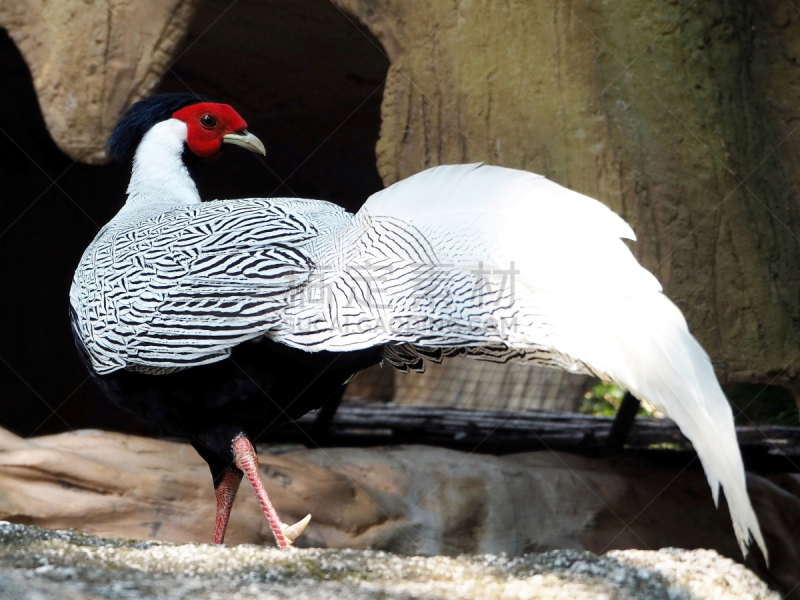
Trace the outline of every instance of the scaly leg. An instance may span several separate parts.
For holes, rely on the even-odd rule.
[[[239,469],[230,468],[226,470],[220,483],[215,489],[217,505],[214,534],[213,539],[213,544],[222,544],[223,542],[231,511],[243,474]]]
[[[256,495],[279,548],[289,548],[294,541],[304,531],[312,515],[307,515],[305,518],[291,526],[286,525],[279,517],[273,506],[261,481],[258,468],[258,459],[254,448],[246,436],[242,434],[234,439],[232,444],[236,467],[246,475]]]

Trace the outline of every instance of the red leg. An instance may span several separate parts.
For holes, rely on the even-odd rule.
[[[273,506],[261,481],[258,468],[258,458],[253,446],[245,435],[241,435],[233,440],[233,449],[236,466],[247,476],[256,495],[279,548],[289,548],[293,542],[302,532],[310,519],[310,515],[292,526],[285,525],[279,517]]]
[[[222,544],[223,542],[231,511],[243,474],[237,469],[229,468],[224,474],[222,480],[215,490],[217,504],[215,526],[213,540],[213,544]]]

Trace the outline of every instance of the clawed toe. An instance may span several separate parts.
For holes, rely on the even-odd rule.
[[[301,520],[292,525],[288,525],[284,523],[281,524],[281,528],[284,535],[288,542],[288,546],[291,546],[298,537],[304,532],[311,519],[311,515],[309,514]]]

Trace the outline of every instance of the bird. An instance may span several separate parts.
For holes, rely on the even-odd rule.
[[[408,373],[456,355],[478,360],[542,365],[611,380],[672,418],[695,447],[716,503],[723,488],[737,540],[745,557],[754,539],[766,559],[767,547],[749,497],[731,409],[705,350],[691,334],[682,312],[668,299],[656,277],[638,263],[626,241],[637,240],[631,226],[604,204],[531,172],[482,164],[434,166],[376,192],[354,214],[326,201],[291,198],[251,198],[202,201],[188,167],[235,145],[262,155],[264,147],[233,107],[190,94],[160,94],[135,102],[120,119],[107,142],[111,158],[133,160],[125,204],[88,246],[76,269],[70,292],[70,320],[78,350],[98,386],[119,406],[188,440],[210,467],[217,503],[213,543],[222,543],[237,490],[245,475],[253,488],[279,547],[290,547],[311,518],[289,526],[279,518],[260,479],[254,443],[274,423],[298,418],[341,390],[357,372],[379,363]]]

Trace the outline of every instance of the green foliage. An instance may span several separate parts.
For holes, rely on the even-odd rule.
[[[661,443],[650,444],[646,447],[651,450],[664,450],[677,451],[686,450],[687,445],[683,445],[678,443],[672,442],[663,442]]]
[[[581,413],[599,416],[614,416],[619,408],[626,393],[624,389],[613,383],[598,380],[591,390],[585,394],[582,404],[579,410]],[[638,416],[664,417],[664,415],[647,402],[642,402],[637,413]]]
[[[626,392],[614,383],[599,381],[585,395],[579,412],[599,416],[613,416],[619,407]]]

